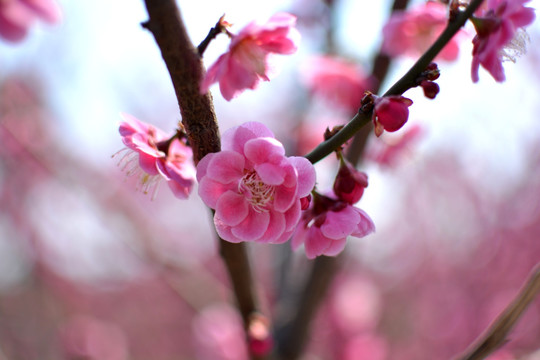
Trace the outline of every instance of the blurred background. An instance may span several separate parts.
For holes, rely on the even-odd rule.
[[[170,80],[153,37],[139,25],[148,18],[142,1],[62,1],[62,22],[50,26],[37,21],[21,43],[0,42],[0,360],[95,359],[106,360],[247,359],[239,315],[235,312],[223,266],[218,258],[210,214],[194,192],[188,201],[177,200],[164,185],[154,200],[137,190],[137,179],[125,175],[112,155],[123,148],[117,128],[124,112],[172,133],[180,116]],[[467,28],[457,61],[439,62],[441,91],[435,100],[426,99],[418,87],[404,94],[414,100],[408,123],[400,133],[369,138],[359,169],[369,174],[369,186],[358,206],[370,214],[378,228],[375,235],[349,241],[344,264],[314,324],[312,338],[304,359],[411,360],[449,359],[465,349],[509,302],[540,258],[540,70],[540,26],[536,22],[526,30],[530,39],[527,53],[514,62],[505,63],[506,82],[498,84],[482,69],[479,83],[473,84],[470,77],[472,28]],[[266,19],[279,10],[298,15],[298,28],[304,38],[297,54],[281,59],[283,69],[275,79],[226,103],[216,87],[212,88],[221,130],[252,120],[265,122],[288,148],[290,154],[304,155],[321,141],[325,126],[344,123],[352,117],[351,111],[312,93],[301,70],[315,56],[329,53],[352,61],[368,74],[382,41],[381,30],[388,17],[392,2],[296,0],[270,1],[178,1],[191,38],[197,45],[224,12],[235,33],[253,19]],[[291,254],[289,245],[273,246],[251,246],[262,300],[269,315],[277,312],[283,289],[277,274],[302,274],[310,264],[301,250]],[[537,300],[526,312],[503,349],[492,358],[540,360],[540,304]],[[329,189],[338,167],[332,156],[317,165],[319,190]],[[395,58],[381,87],[382,93],[415,62],[415,58]],[[208,66],[227,48],[227,37],[221,36],[211,44],[203,59]]]

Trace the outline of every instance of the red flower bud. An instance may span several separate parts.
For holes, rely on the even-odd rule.
[[[333,188],[334,192],[340,200],[344,201],[352,205],[359,201],[363,194],[364,190],[368,185],[368,179],[366,174],[357,170],[350,164],[342,160],[340,166],[340,168],[336,177]]]

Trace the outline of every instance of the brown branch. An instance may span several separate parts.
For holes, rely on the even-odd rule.
[[[160,49],[170,75],[175,91],[182,117],[182,121],[194,153],[194,159],[196,163],[208,153],[220,151],[220,142],[218,126],[210,93],[203,95],[199,94],[199,85],[204,73],[202,61],[197,51],[188,36],[178,8],[174,0],[145,0],[146,7],[149,15],[149,20],[141,25],[152,33]]]
[[[189,38],[175,0],[144,0],[150,19],[141,25],[152,33],[160,49],[171,78],[179,105],[182,118],[182,122],[193,150],[195,163],[201,160],[206,154],[220,151],[220,141],[218,125],[210,93],[201,95],[199,91],[199,85],[204,73],[204,68],[197,49]],[[239,309],[247,330],[251,314],[259,313],[248,258],[244,244],[232,244],[220,239],[220,252],[228,270]]]
[[[527,308],[540,292],[540,265],[537,265],[530,274],[529,278],[516,297],[481,336],[473,343],[465,353],[455,360],[480,360],[485,358],[500,347],[505,344],[508,334],[513,327],[523,314]]]

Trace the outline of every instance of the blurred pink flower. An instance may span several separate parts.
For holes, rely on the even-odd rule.
[[[383,97],[376,97],[374,101],[374,107],[372,119],[376,136],[380,136],[385,130],[389,132],[394,132],[398,130],[407,122],[409,113],[408,108],[413,102],[409,99],[402,96],[385,96]]]
[[[209,69],[200,86],[201,93],[206,93],[213,83],[219,82],[221,92],[224,98],[229,101],[238,95],[246,89],[255,89],[261,80],[269,81],[273,70],[271,60],[272,54],[281,54],[288,55],[296,52],[300,38],[299,32],[295,29],[296,17],[287,13],[278,13],[270,18],[266,24],[250,23],[237,35],[233,35],[228,52],[222,55],[218,59]]]
[[[89,316],[81,316],[72,317],[62,328],[60,332],[60,339],[64,354],[66,359],[111,360],[124,360],[128,359],[128,342],[125,334],[119,327],[112,323],[99,320]]]
[[[207,154],[197,165],[197,178],[199,182],[199,194],[206,205],[215,210],[214,222],[218,233],[222,238],[231,242],[251,241],[273,243],[281,243],[288,240],[300,218],[301,198],[308,196],[315,184],[315,171],[313,165],[304,157],[284,157],[285,151],[282,144],[274,138],[273,134],[265,125],[255,122],[250,122],[226,131],[222,137],[222,152]]]
[[[382,141],[378,140],[370,143],[366,152],[366,158],[377,163],[382,166],[389,167],[395,166],[419,140],[425,132],[424,128],[417,124],[411,124],[396,137],[381,137]]]
[[[4,0],[0,2],[0,37],[12,42],[19,42],[25,37],[31,25],[38,19],[42,20],[48,23],[53,24],[59,22],[61,17],[60,9],[55,0]]]
[[[193,331],[197,355],[197,359],[204,360],[246,360],[249,358],[245,338],[245,333],[242,327],[242,321],[239,315],[234,309],[227,305],[223,304],[219,304],[204,309],[193,321]]]
[[[339,105],[353,112],[357,111],[365,91],[374,85],[372,79],[368,77],[359,65],[336,57],[326,56],[318,56],[307,61],[302,67],[302,78],[305,83],[313,93],[321,97]]]
[[[473,45],[471,74],[473,82],[477,82],[479,79],[478,72],[480,64],[490,73],[497,82],[501,82],[505,80],[504,70],[502,64],[503,60],[510,60],[515,62],[515,56],[525,53],[525,41],[523,33],[519,32],[521,28],[531,24],[535,18],[534,9],[523,5],[531,0],[489,0],[487,3],[487,9],[482,12],[481,17],[473,19],[473,23],[478,34],[473,38]]]
[[[144,193],[148,193],[151,189],[155,197],[155,195],[160,181],[164,179],[175,196],[185,200],[189,195],[195,182],[196,173],[195,168],[191,161],[192,155],[192,149],[177,138],[169,136],[161,130],[149,124],[143,122],[128,114],[123,114],[124,121],[120,125],[119,131],[127,152],[121,159],[122,169],[127,171],[128,176],[138,175]]]
[[[383,36],[382,51],[391,56],[399,56],[404,55],[412,57],[417,57],[424,53],[435,41],[444,29],[448,21],[448,7],[440,2],[428,1],[417,6],[409,10],[396,12],[391,17],[383,29]],[[451,61],[456,60],[459,54],[459,44],[462,37],[461,32],[452,38],[439,54],[437,58],[442,60]]]
[[[352,236],[361,238],[375,231],[375,227],[372,221],[364,211],[350,205],[346,201],[337,200],[314,192],[313,202],[313,206],[303,213],[301,222],[294,233],[292,240],[292,248],[295,250],[303,244],[305,248],[306,255],[310,260],[321,255],[334,256],[342,252],[345,246],[347,237]]]
[[[333,186],[334,193],[342,200],[352,205],[359,201],[363,194],[365,189],[368,185],[368,179],[366,174],[359,171],[342,157],[340,160],[340,167]]]

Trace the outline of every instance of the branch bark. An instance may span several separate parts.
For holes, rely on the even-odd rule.
[[[206,154],[220,151],[220,136],[212,99],[210,93],[201,95],[199,91],[199,85],[205,71],[200,55],[188,36],[180,12],[174,0],[144,0],[150,19],[141,25],[152,33],[160,49],[171,78],[178,102],[182,118],[182,122],[193,150],[195,163],[199,162]],[[233,244],[219,239],[220,253],[227,268],[238,305],[246,330],[248,329],[251,315],[259,312],[250,266],[245,244]]]

